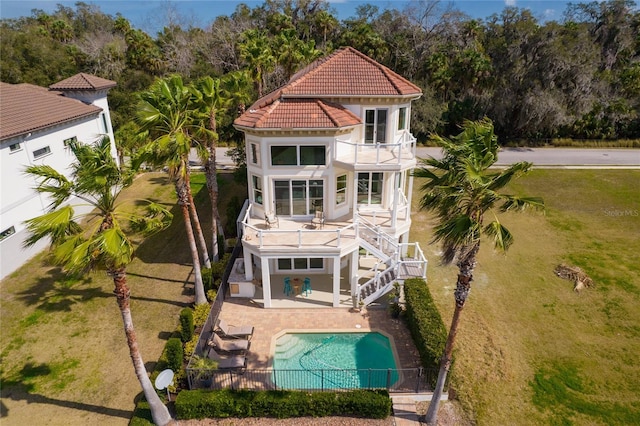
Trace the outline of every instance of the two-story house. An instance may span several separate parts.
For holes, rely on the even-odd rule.
[[[421,96],[421,89],[399,75],[353,48],[347,47],[314,62],[293,76],[287,84],[260,99],[235,121],[235,127],[245,133],[249,197],[238,220],[239,235],[242,239],[243,258],[237,260],[229,280],[232,296],[251,296],[265,307],[310,306],[355,306],[371,303],[392,289],[395,282],[411,276],[426,277],[426,260],[419,246],[408,241],[411,218],[412,170],[416,165],[416,141],[410,132],[411,102]]]
[[[24,175],[25,167],[32,165],[48,165],[63,173],[72,172],[67,168],[75,159],[68,146],[70,141],[75,140],[85,143],[93,142],[102,135],[108,135],[112,143],[112,155],[117,157],[107,98],[107,91],[117,84],[113,81],[86,74],[78,74],[50,86],[49,89],[29,84],[16,84],[0,83],[0,162],[1,166],[0,219],[0,279],[11,273],[46,246],[45,240],[28,250],[22,247],[26,234],[24,221],[46,212],[50,202],[46,197],[32,190],[37,184],[34,178]]]

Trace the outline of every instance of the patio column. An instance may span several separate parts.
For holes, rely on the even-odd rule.
[[[340,256],[335,256],[337,257],[333,257],[333,307],[340,307]]]
[[[392,178],[393,192],[393,199],[392,210],[391,223],[394,228],[397,226],[397,216],[398,202],[400,187],[399,182],[401,178],[400,173],[394,173]]]
[[[350,255],[350,276],[349,278],[351,290],[351,296],[356,295],[358,282],[359,260],[359,251],[355,249]]]
[[[261,256],[261,263],[262,277],[263,287],[262,285],[263,292],[264,304],[264,308],[271,308],[271,287],[270,278],[269,263],[269,259]]]
[[[245,277],[247,281],[249,281],[253,280],[254,276],[254,266],[252,262],[252,255],[247,249],[243,250],[243,256],[245,268]]]

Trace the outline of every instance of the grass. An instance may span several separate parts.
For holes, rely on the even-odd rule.
[[[453,386],[466,409],[481,424],[575,424],[636,424],[640,414],[640,354],[640,265],[637,260],[640,249],[640,172],[625,170],[614,171],[592,170],[535,170],[510,188],[511,192],[544,197],[548,208],[545,215],[530,213],[504,215],[501,219],[514,234],[515,243],[506,256],[497,253],[485,242],[481,249],[472,292],[463,313],[457,344],[455,372],[452,379]],[[436,266],[438,246],[428,246],[426,252],[431,261],[428,275],[430,288],[447,324],[453,310],[453,290],[456,268]],[[576,295],[572,283],[557,278],[553,273],[554,266],[563,262],[581,266],[593,279],[596,286]],[[425,213],[413,214],[412,238],[428,244],[431,222]]]
[[[130,360],[121,318],[113,292],[113,281],[100,272],[83,277],[68,278],[58,268],[48,266],[44,252],[26,264],[10,277],[1,282],[2,354],[2,425],[31,424],[70,425],[100,424],[105,425],[127,425],[141,389]],[[173,209],[174,224],[167,230],[144,241],[137,251],[137,257],[128,269],[128,282],[132,291],[131,308],[141,353],[150,371],[159,357],[166,340],[176,328],[179,311],[192,301],[190,256],[183,233],[182,219],[175,207],[174,190],[163,173],[150,173],[140,177],[122,199],[149,198]]]
[[[502,218],[516,237],[515,243],[506,256],[494,252],[486,243],[481,249],[473,289],[461,319],[452,384],[462,404],[479,424],[575,424],[633,424],[640,415],[640,322],[639,297],[640,207],[640,171],[536,170],[511,188],[513,192],[544,197],[548,207],[547,214],[508,214]],[[111,281],[101,273],[69,279],[54,267],[46,266],[44,253],[0,283],[1,335],[2,424],[84,425],[89,424],[123,425],[129,422],[140,388],[130,361]],[[173,208],[176,218],[169,229],[144,241],[129,269],[129,283],[132,290],[132,312],[142,355],[150,370],[178,323],[178,312],[192,300],[190,258],[172,188],[163,173],[139,177],[128,196],[151,198]],[[411,239],[420,241],[430,260],[428,280],[435,301],[448,325],[453,309],[454,268],[437,266],[438,247],[429,244],[431,221],[425,213],[415,213]],[[554,276],[553,267],[562,262],[579,265],[594,279],[595,287],[576,295],[571,284]],[[226,179],[221,187],[221,215],[233,196],[243,191]],[[208,200],[202,192],[196,196],[204,228],[208,228]],[[195,175],[194,187],[204,184],[200,176]]]

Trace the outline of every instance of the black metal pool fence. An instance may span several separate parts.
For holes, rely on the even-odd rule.
[[[438,374],[437,369],[426,369],[421,367],[406,369],[325,369],[309,370],[277,369],[211,370],[202,370],[187,368],[187,376],[190,389],[207,389],[218,390],[222,389],[275,390],[290,390],[294,389],[314,391],[330,391],[360,389],[386,389],[392,393],[416,393],[432,391]]]

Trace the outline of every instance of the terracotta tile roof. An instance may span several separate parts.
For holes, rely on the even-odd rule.
[[[280,99],[274,101],[269,105],[256,109],[250,109],[235,121],[237,126],[265,129],[298,128],[321,129],[337,128],[361,124],[360,118],[340,105],[316,99]]]
[[[299,110],[291,107],[290,99],[316,99],[329,98],[334,99],[360,97],[394,97],[419,96],[422,92],[420,88],[394,72],[358,51],[350,47],[346,47],[314,62],[294,75],[287,84],[256,101],[244,114],[235,121],[235,125],[257,128],[281,128],[285,127],[302,128],[319,128],[321,120],[311,113],[301,114]],[[323,122],[330,127],[341,127],[331,120]],[[349,115],[347,122],[351,123],[356,116],[345,110]],[[286,117],[282,115],[285,110],[294,116]],[[316,108],[310,103],[305,104],[305,108]],[[278,107],[268,108],[279,101]],[[264,123],[270,123],[265,127]],[[362,122],[358,119],[358,124]]]
[[[284,96],[335,96],[339,97],[350,96],[391,96],[420,95],[422,92],[420,88],[391,70],[351,47],[346,47],[314,62],[294,75],[287,84],[281,90]]]
[[[107,89],[117,86],[116,82],[98,77],[93,75],[82,73],[80,73],[61,81],[53,84],[48,88],[55,90],[96,90]]]
[[[58,93],[49,91],[47,89],[29,84],[20,84],[16,85],[0,82],[0,140],[23,134],[80,118],[99,114],[103,109],[92,105],[88,105],[76,100],[62,96]]]

